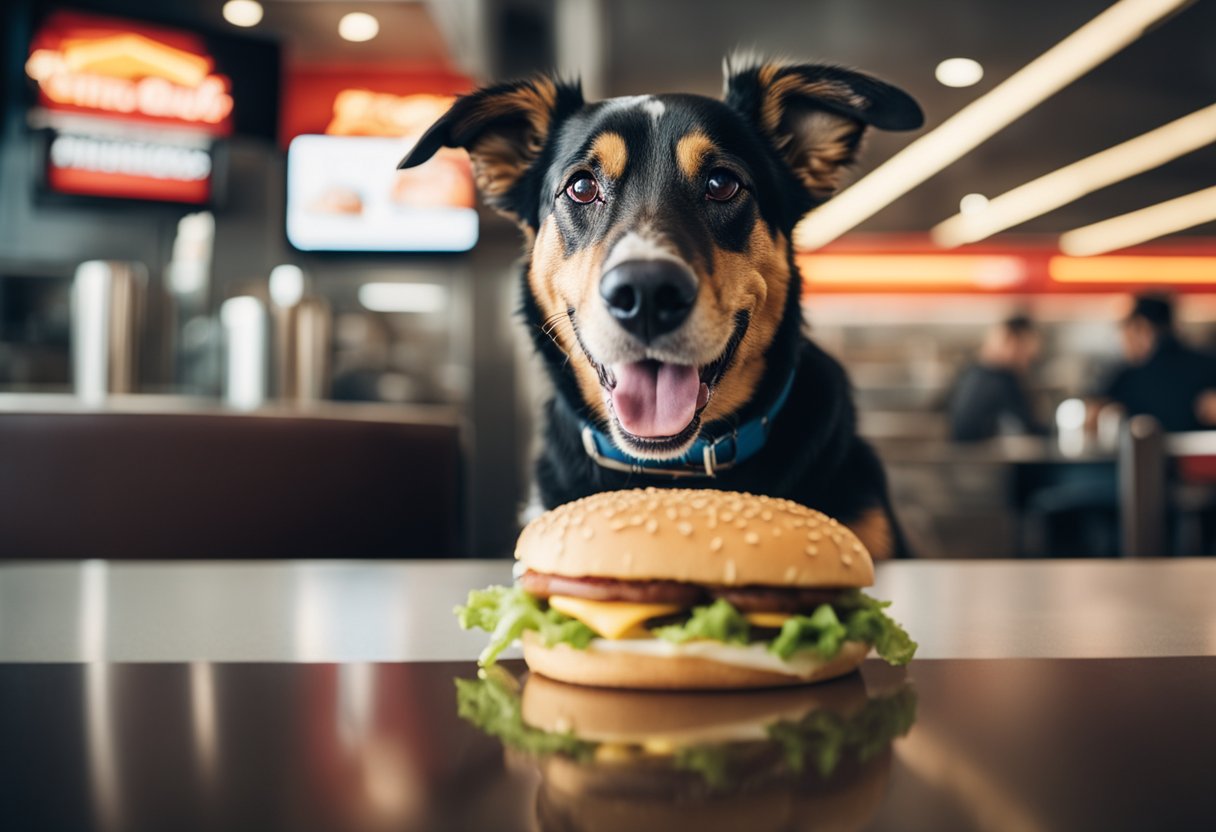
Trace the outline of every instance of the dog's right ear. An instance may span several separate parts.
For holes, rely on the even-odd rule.
[[[531,192],[536,188],[525,188],[526,174],[541,154],[557,124],[584,105],[580,85],[563,83],[545,75],[531,79],[484,88],[459,98],[444,116],[423,135],[399,165],[399,169],[414,167],[428,160],[442,147],[464,148],[472,160],[476,184],[487,204],[527,225],[536,226],[537,201]]]

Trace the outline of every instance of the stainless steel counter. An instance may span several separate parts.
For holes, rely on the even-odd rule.
[[[327,561],[223,562],[0,562],[0,662],[165,661],[243,661],[332,662],[463,660],[475,657],[485,634],[460,631],[450,611],[471,588],[510,581],[511,563],[502,561],[391,562]],[[921,644],[919,658],[1115,658],[1216,655],[1216,560],[1162,560],[1154,561],[947,562],[936,561],[881,563],[874,595],[894,601],[892,612]]]

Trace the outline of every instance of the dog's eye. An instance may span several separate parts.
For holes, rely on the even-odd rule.
[[[566,195],[573,201],[580,204],[587,204],[596,200],[600,194],[600,190],[597,181],[589,175],[581,175],[576,178],[566,187]]]
[[[741,188],[740,180],[728,171],[719,169],[711,172],[706,184],[706,198],[715,201],[728,201],[736,196]]]

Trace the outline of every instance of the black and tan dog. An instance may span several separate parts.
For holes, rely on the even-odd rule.
[[[850,526],[878,558],[905,553],[888,501],[884,473],[872,449],[857,436],[849,383],[842,367],[804,336],[800,301],[803,284],[793,260],[791,235],[796,222],[835,192],[868,126],[899,131],[921,126],[922,112],[908,94],[870,77],[833,66],[728,61],[724,101],[690,95],[640,96],[585,103],[579,87],[544,77],[482,89],[458,100],[416,145],[401,167],[420,165],[444,145],[469,151],[479,189],[489,205],[517,220],[527,239],[528,259],[524,274],[524,314],[556,387],[537,478],[547,508],[599,491],[648,485],[705,486],[785,497],[825,512]]]

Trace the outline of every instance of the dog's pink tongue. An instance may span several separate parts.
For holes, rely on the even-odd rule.
[[[635,436],[652,438],[672,436],[684,430],[694,418],[698,405],[703,404],[702,385],[696,367],[649,361],[613,365],[612,370],[617,382],[611,394],[615,413],[623,428]]]

